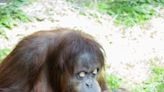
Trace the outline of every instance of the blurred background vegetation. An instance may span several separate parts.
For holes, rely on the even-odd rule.
[[[81,14],[85,15],[85,9],[91,9],[99,12],[103,14],[104,13],[109,15],[112,16],[115,22],[118,26],[121,25],[128,27],[131,27],[136,25],[140,25],[146,22],[152,18],[152,17],[159,16],[159,12],[158,14],[159,9],[164,8],[164,0],[66,0],[67,2],[72,4],[72,6],[80,10],[81,11],[80,15]],[[0,4],[0,37],[6,37],[6,29],[11,29],[16,26],[20,24],[19,23],[32,21],[31,19],[21,8],[23,5],[30,4],[37,1],[38,0],[6,0],[4,4]],[[152,67],[150,80],[149,79],[140,85],[138,85],[133,88],[133,92],[164,92],[164,68],[154,65]],[[124,83],[121,78],[115,75],[107,75],[107,83],[109,84],[109,88],[116,92],[115,90],[119,89]],[[4,49],[0,49],[0,61],[8,54],[10,53],[11,49],[9,48],[2,48]]]
[[[88,8],[93,9],[93,8],[103,13],[106,13],[110,15],[114,18],[115,18],[115,23],[127,26],[132,26],[144,23],[148,20],[152,18],[154,16],[158,16],[158,12],[159,8],[163,8],[164,6],[164,0],[68,0],[66,1],[70,2],[79,8],[80,5],[80,8]],[[31,3],[37,0],[7,0],[5,5],[0,5],[0,34],[3,34],[2,30],[6,28],[11,28],[17,25],[18,25],[19,22],[26,22],[30,21],[30,19],[20,8],[21,6]]]
[[[18,23],[18,22],[22,21],[25,22],[29,21],[29,19],[27,15],[20,9],[21,6],[28,3],[29,2],[31,1],[29,0],[11,0],[4,2],[6,3],[5,5],[1,5],[0,8],[0,27],[7,28],[11,28],[17,25]]]
[[[106,13],[110,15],[115,18],[115,23],[118,24],[129,26],[133,26],[139,24],[145,23],[146,21],[150,19],[154,16],[157,16],[159,8],[163,8],[164,6],[164,0],[86,0],[88,1],[82,0],[67,0],[77,5],[78,6],[89,8],[93,8],[103,13]]]

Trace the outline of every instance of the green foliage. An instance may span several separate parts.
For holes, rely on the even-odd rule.
[[[164,5],[164,0],[100,0],[103,1],[99,3],[98,8],[101,12],[103,12],[107,13],[112,16],[117,20],[114,21],[118,24],[122,24],[128,26],[132,26],[136,24],[143,23],[148,20],[153,16],[156,15],[156,10],[155,12],[156,6],[162,5],[160,6]]]
[[[92,1],[94,0],[66,0],[67,2],[71,2],[74,6],[75,4],[75,7],[80,9],[83,8],[92,8],[95,4],[96,3]]]
[[[154,66],[152,69],[152,75],[150,79],[144,83],[140,85],[136,86],[136,87],[133,92],[164,92],[164,68],[162,67]]]
[[[9,0],[9,3],[10,1],[13,5],[17,6],[20,6],[28,3],[32,1],[33,0]]]
[[[0,26],[7,28],[11,28],[17,25],[17,23],[19,20],[22,21],[27,22],[29,20],[26,14],[21,10],[16,7],[12,6],[8,6],[4,7],[0,7],[0,11],[1,9],[0,14]]]
[[[6,57],[6,55],[8,55],[11,51],[11,49],[7,48],[3,48],[5,49],[0,49],[0,61]]]
[[[87,8],[91,9],[97,7],[100,12],[106,13],[110,15],[115,19],[115,23],[117,24],[121,24],[127,26],[127,27],[137,25],[135,24],[140,24],[144,23],[148,20],[152,18],[154,16],[158,15],[156,11],[157,11],[157,8],[162,7],[164,7],[164,0],[93,0],[68,0],[66,1],[70,2],[76,6],[76,8],[80,9],[80,11],[86,11],[85,8]]]
[[[2,30],[1,29],[2,29],[0,25],[0,37],[1,38],[7,38],[5,31],[4,30],[6,29]]]
[[[107,83],[109,88],[113,90],[116,90],[120,88],[122,82],[121,78],[117,77],[119,76],[113,75],[108,75],[107,78]]]
[[[5,2],[8,4],[1,6],[0,7],[0,30],[3,30],[3,28],[7,28],[10,29],[15,26],[20,22],[22,21],[25,22],[29,21],[29,17],[20,9],[20,6],[24,4],[30,0],[9,0],[9,2]]]

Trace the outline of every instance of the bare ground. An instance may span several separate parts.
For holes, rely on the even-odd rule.
[[[0,44],[1,42],[0,48],[12,47],[23,37],[36,31],[42,30],[53,29],[60,27],[67,27],[81,30],[90,34],[94,36],[96,40],[100,42],[104,48],[106,52],[106,59],[108,68],[107,71],[109,73],[115,74],[119,76],[124,79],[126,85],[121,85],[127,89],[132,84],[137,84],[141,83],[147,79],[150,75],[150,66],[155,63],[163,67],[164,65],[164,10],[159,11],[161,16],[151,18],[153,19],[141,26],[135,26],[131,28],[126,29],[122,27],[114,25],[113,20],[110,16],[93,11],[87,11],[96,14],[96,18],[88,14],[87,16],[81,15],[78,11],[74,9],[67,3],[62,0],[40,0],[40,1],[27,6],[23,7],[23,10],[29,14],[27,15],[34,17],[33,21],[29,23],[21,23],[16,27],[9,31],[7,33],[8,40],[4,39],[0,39]]]

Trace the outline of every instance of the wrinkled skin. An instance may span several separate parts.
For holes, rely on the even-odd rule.
[[[106,83],[103,72],[104,71],[105,63],[103,52],[103,49],[100,44],[95,41],[91,36],[85,33],[75,30],[63,28],[58,28],[60,29],[52,30],[40,31],[32,34],[26,37],[20,41],[9,55],[4,59],[0,65],[0,92],[107,92],[108,88],[107,89]]]
[[[74,75],[72,78],[72,82],[70,82],[74,85],[77,92],[101,92],[101,89],[99,84],[97,80],[97,78],[101,69],[99,62],[98,62],[96,57],[94,56],[96,55],[92,55],[89,53],[83,53],[81,54],[77,57],[76,57],[75,61],[79,61],[76,64]]]

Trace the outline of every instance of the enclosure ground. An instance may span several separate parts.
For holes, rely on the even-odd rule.
[[[84,15],[80,14],[79,11],[75,10],[72,6],[62,0],[40,0],[39,2],[35,2],[32,4],[23,7],[23,9],[29,16],[33,17],[32,21],[27,23],[21,23],[16,27],[11,30],[6,31],[7,37],[9,39],[0,38],[0,48],[14,47],[17,42],[23,37],[32,33],[36,31],[53,29],[61,27],[66,27],[80,30],[88,33],[94,36],[96,40],[102,44],[106,53],[106,59],[108,68],[107,69],[107,73],[115,74],[121,77],[126,84],[127,85],[123,84],[122,87],[127,89],[133,84],[139,84],[148,79],[150,75],[150,68],[154,63],[160,66],[164,67],[164,13],[161,9],[161,16],[155,17],[143,25],[140,25],[129,28],[125,28],[120,26],[116,26],[113,22],[113,18],[107,15],[98,13],[98,12],[86,10],[88,12],[96,14],[96,17],[90,15],[92,14]]]

